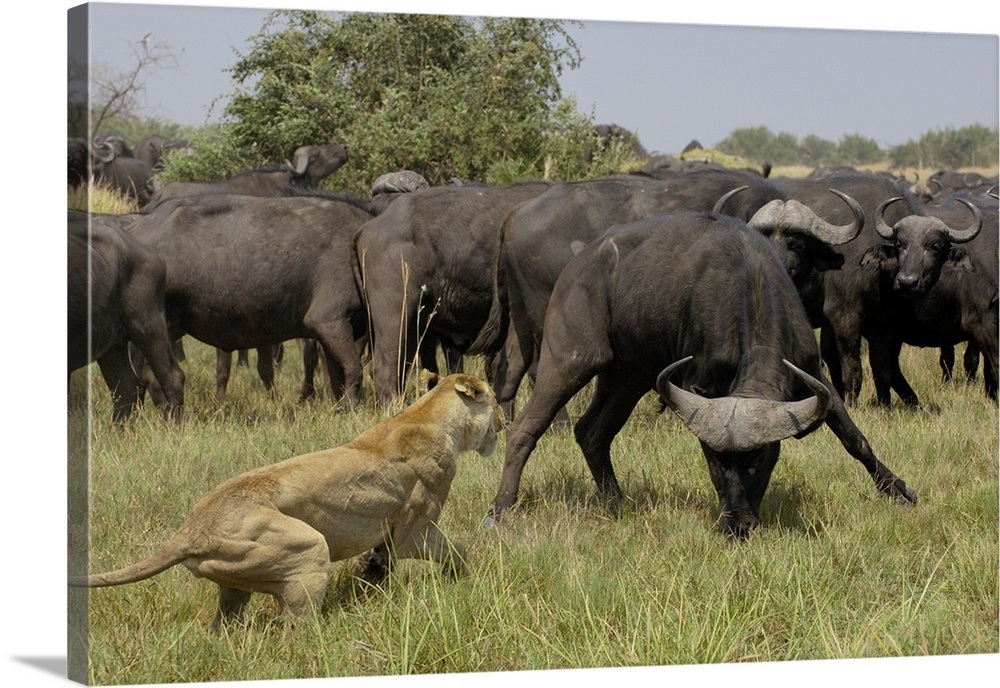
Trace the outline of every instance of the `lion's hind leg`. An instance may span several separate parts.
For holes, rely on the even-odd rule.
[[[305,616],[320,610],[326,593],[330,566],[329,548],[322,534],[304,522],[271,509],[262,508],[241,515],[239,532],[218,537],[219,549],[210,557],[204,557],[197,567],[196,573],[216,582],[220,587],[219,620],[224,621],[241,613],[252,591],[265,593],[276,597],[285,617]]]

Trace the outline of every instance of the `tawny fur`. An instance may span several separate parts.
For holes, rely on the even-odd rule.
[[[435,525],[456,473],[456,455],[471,449],[485,456],[493,454],[505,419],[488,384],[474,377],[460,374],[429,380],[438,384],[401,413],[372,427],[340,447],[303,455],[241,474],[217,486],[196,505],[178,533],[151,556],[125,569],[69,579],[70,585],[92,587],[112,586],[143,580],[182,562],[197,577],[203,577],[219,584],[219,611],[213,626],[240,615],[253,591],[274,595],[287,615],[298,616],[320,609],[325,595],[331,564],[375,549],[390,558],[422,558],[441,562],[450,571],[460,570],[464,556],[462,545],[448,540]]]

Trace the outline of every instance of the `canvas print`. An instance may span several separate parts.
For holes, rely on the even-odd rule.
[[[460,674],[997,654],[998,631],[998,36],[584,20],[478,14],[90,3],[68,11],[68,675],[74,681],[99,685]]]

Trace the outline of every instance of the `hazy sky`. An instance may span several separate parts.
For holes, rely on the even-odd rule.
[[[737,3],[713,2],[714,15],[671,8],[652,15],[662,23],[634,21],[649,16],[625,5],[617,16],[566,2],[503,3],[469,0],[459,3],[421,2],[420,11],[474,14],[524,14],[585,19],[581,27],[569,27],[583,54],[582,67],[565,72],[561,80],[564,95],[575,94],[580,110],[593,113],[598,124],[613,122],[637,132],[649,151],[679,152],[693,137],[710,147],[738,127],[761,126],[802,137],[811,133],[833,141],[855,132],[875,139],[883,147],[902,143],[932,129],[998,123],[998,39],[995,19],[934,20],[899,21],[875,12],[867,19],[852,13],[850,3],[837,3],[845,12],[830,18],[778,14],[765,3],[754,2],[762,11],[749,17]],[[131,46],[150,30],[153,40],[168,44],[177,56],[177,67],[150,75],[146,83],[148,113],[185,124],[205,124],[213,99],[231,93],[235,86],[225,71],[247,47],[247,39],[258,32],[270,6],[338,9],[413,9],[413,4],[379,0],[366,2],[250,2],[251,8],[215,1],[213,7],[91,3],[91,61],[126,67],[135,59]],[[797,26],[837,26],[850,30],[752,27],[744,24],[769,22]],[[977,17],[977,1],[963,3],[965,16]],[[736,26],[723,26],[723,17],[733,17]],[[881,31],[896,26],[909,31]],[[218,120],[221,106],[210,113]],[[961,31],[958,35],[929,31]]]

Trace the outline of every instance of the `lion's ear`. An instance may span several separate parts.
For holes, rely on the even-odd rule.
[[[460,393],[465,395],[474,400],[479,401],[489,388],[481,381],[475,378],[470,377],[463,380],[455,382],[455,390]]]
[[[426,387],[428,391],[434,388],[440,380],[440,376],[437,374],[423,369],[420,374],[420,380]]]

